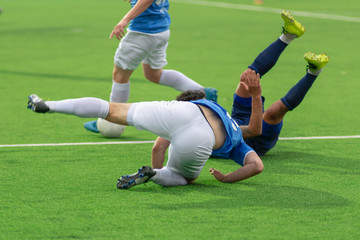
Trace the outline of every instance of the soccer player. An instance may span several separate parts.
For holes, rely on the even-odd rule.
[[[199,175],[205,163],[211,155],[219,155],[234,159],[234,161],[243,166],[235,171],[227,174],[219,179],[223,182],[236,182],[258,174],[263,171],[263,164],[258,155],[243,141],[242,130],[246,131],[248,135],[255,136],[261,133],[262,110],[261,93],[261,88],[259,83],[260,75],[250,70],[243,74],[242,84],[245,90],[252,98],[252,116],[248,126],[239,127],[226,111],[219,105],[212,101],[204,99],[190,102],[185,101],[125,103],[110,103],[97,98],[90,98],[70,99],[59,101],[44,101],[34,94],[29,96],[28,108],[30,108],[35,112],[41,113],[52,112],[70,114],[82,117],[94,117],[103,118],[113,123],[134,126],[139,130],[147,130],[170,142],[169,158],[166,167],[159,169],[153,169],[148,166],[142,167],[136,174],[123,176],[118,181],[116,186],[120,189],[126,189],[150,180],[164,186],[174,186],[185,185],[195,180]]]
[[[304,55],[304,59],[308,62],[308,68],[307,72],[303,78],[289,90],[287,94],[264,111],[262,118],[262,132],[260,136],[252,137],[246,133],[246,129],[242,130],[243,137],[246,143],[255,150],[260,157],[265,154],[274,147],[278,140],[283,124],[283,119],[287,112],[296,108],[302,101],[317,77],[327,63],[329,59],[324,53],[319,55],[309,52]],[[231,117],[236,121],[238,125],[248,125],[251,120],[252,104],[252,98],[241,83],[243,82],[247,72],[253,70],[262,77],[275,65],[279,57],[291,41],[303,35],[306,29],[288,12],[282,11],[281,15],[285,23],[283,30],[283,34],[256,57],[254,61],[245,72],[241,75],[240,80],[235,92]],[[159,168],[163,166],[166,151],[170,143],[164,139],[158,138],[153,146],[152,155],[152,167]],[[197,97],[197,92],[189,91],[178,96],[177,100],[185,100],[187,101],[204,98],[201,92]],[[223,175],[216,170],[211,170],[221,176]],[[262,97],[262,104],[266,99]],[[221,157],[214,154],[213,157]]]
[[[142,61],[143,70],[145,77],[152,82],[162,85],[168,86],[180,91],[193,90],[202,90],[206,92],[206,98],[216,102],[217,92],[214,88],[205,88],[180,72],[173,70],[164,70],[163,67],[167,64],[166,57],[166,50],[170,34],[169,26],[170,24],[170,17],[168,12],[169,6],[168,0],[131,0],[131,8],[128,12],[114,28],[110,35],[110,40],[114,36],[121,41],[114,57],[113,82],[110,97],[110,102],[116,102],[123,103],[127,102],[130,94],[130,77],[133,72],[139,65]],[[91,121],[84,124],[84,126],[87,130],[98,133],[96,121]],[[129,24],[126,35],[125,28]]]

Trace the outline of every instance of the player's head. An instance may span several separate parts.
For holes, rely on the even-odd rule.
[[[176,98],[177,101],[187,101],[203,99],[205,98],[205,92],[201,90],[189,90],[182,93],[178,96]]]

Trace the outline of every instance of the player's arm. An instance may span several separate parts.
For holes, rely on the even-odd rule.
[[[260,75],[254,71],[249,69],[242,74],[240,83],[243,90],[247,92],[252,98],[252,110],[250,120],[248,125],[244,125],[240,126],[243,136],[244,140],[245,139],[257,136],[261,134],[262,130],[262,103],[261,94]]]
[[[236,171],[225,174],[221,173],[220,171],[213,168],[210,168],[210,173],[219,181],[225,183],[232,183],[243,180],[256,175],[262,172],[264,167],[262,162],[259,156],[254,152],[251,152],[246,155],[244,162],[244,166],[236,170]]]
[[[110,39],[115,35],[118,40],[120,40],[125,34],[124,29],[128,24],[131,20],[135,18],[145,11],[153,2],[155,0],[138,0],[137,2],[132,9],[128,11],[128,12],[114,28],[110,35]]]
[[[170,144],[170,142],[164,138],[158,137],[155,142],[152,149],[152,153],[151,158],[152,168],[157,169],[161,169],[163,166],[165,159],[165,155],[168,148]]]

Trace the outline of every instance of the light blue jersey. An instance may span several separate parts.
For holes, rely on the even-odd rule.
[[[254,150],[245,143],[243,139],[241,130],[237,123],[234,121],[226,110],[216,103],[205,99],[199,99],[201,100],[191,101],[193,103],[205,106],[217,113],[220,118],[223,122],[227,133],[227,136],[224,144],[221,148],[217,149],[212,152],[212,157],[218,158],[229,159],[233,160],[240,165],[244,165],[244,159],[247,153]]]
[[[130,30],[145,33],[151,34],[163,32],[169,29],[170,21],[170,17],[168,13],[169,5],[168,0],[154,0],[152,4],[141,14],[130,22],[129,29]],[[131,0],[131,5],[133,8],[138,0]]]

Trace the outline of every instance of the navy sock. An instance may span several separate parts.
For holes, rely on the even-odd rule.
[[[281,100],[289,110],[293,110],[295,108],[300,104],[317,77],[308,73],[296,84],[296,85],[291,88],[288,92]]]
[[[277,39],[276,41],[271,44],[263,51],[258,55],[254,61],[249,67],[250,69],[254,70],[261,75],[260,76],[260,77],[267,73],[275,64],[281,54],[288,45],[280,40],[281,39]]]

